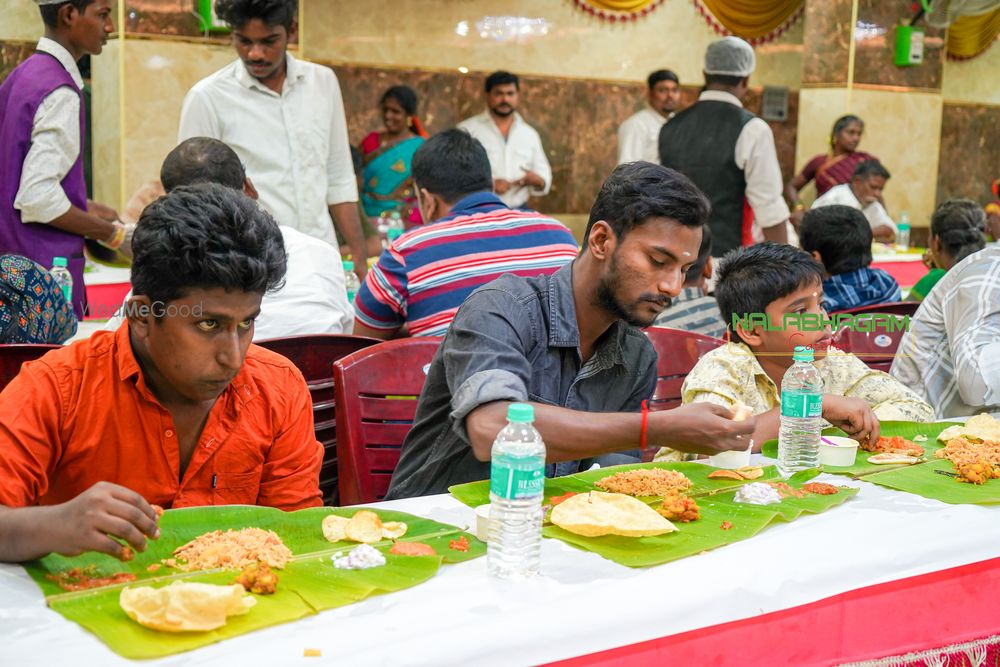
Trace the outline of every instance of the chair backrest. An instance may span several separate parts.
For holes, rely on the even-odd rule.
[[[871,331],[863,331],[869,326],[857,326],[864,320],[860,319],[851,327],[844,327],[837,332],[834,337],[834,342],[837,347],[856,356],[872,369],[888,372],[897,353],[901,340],[905,333],[905,320],[896,316],[897,326],[883,325],[881,321],[871,325]]]
[[[402,443],[412,425],[417,405],[417,399],[425,383],[427,369],[440,345],[441,338],[419,337],[394,340],[349,355],[334,363],[339,459],[340,499],[342,505],[376,502],[384,497],[399,459]]]
[[[901,301],[895,302],[869,305],[840,311],[833,311],[839,314],[843,313],[848,314],[881,314],[906,315],[913,316],[921,302],[913,301]]]
[[[725,344],[726,341],[688,331],[664,327],[650,327],[644,330],[658,354],[657,373],[657,383],[653,397],[649,404],[649,410],[665,410],[681,405],[681,388],[686,377],[700,358],[708,352]]]
[[[60,345],[48,344],[0,344],[0,392],[4,389],[9,382],[19,373],[22,363],[34,360],[42,356],[51,350],[60,348]]]
[[[288,358],[302,373],[308,385],[312,403],[316,438],[324,446],[324,457],[320,475],[320,487],[325,505],[338,505],[338,474],[336,421],[333,362],[351,353],[379,343],[379,339],[349,335],[321,334],[269,339],[256,342],[261,346]]]

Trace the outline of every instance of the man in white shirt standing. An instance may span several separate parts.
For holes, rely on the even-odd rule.
[[[123,244],[126,232],[114,209],[88,201],[83,170],[82,140],[86,115],[82,99],[83,80],[76,63],[84,54],[99,55],[113,29],[109,0],[37,0],[46,32],[39,41],[35,53],[10,73],[0,88],[0,246],[1,252],[23,255],[49,269],[55,257],[63,257],[73,278],[72,303],[77,318],[83,318],[86,308],[84,277],[84,237],[94,239],[115,250]]]
[[[818,208],[831,205],[845,205],[863,212],[872,229],[873,237],[878,241],[893,242],[898,229],[881,202],[881,197],[887,181],[891,176],[887,169],[876,159],[861,162],[855,169],[851,182],[835,186],[814,201],[810,208]]]
[[[680,88],[678,76],[670,70],[663,69],[652,72],[648,77],[647,106],[624,121],[618,131],[618,164],[635,161],[659,162],[658,142],[660,130],[667,121],[674,116],[680,103]]]
[[[279,222],[337,246],[331,219],[348,243],[358,275],[363,277],[367,269],[365,246],[357,209],[358,192],[353,167],[340,86],[332,69],[295,59],[286,49],[297,30],[297,0],[217,0],[215,13],[230,26],[239,59],[196,84],[186,96],[182,109],[178,142],[201,135],[221,140],[237,152],[258,189],[261,202]]]
[[[709,197],[712,207],[710,221],[713,238],[712,257],[721,257],[734,248],[753,243],[754,219],[766,240],[787,243],[790,213],[783,196],[784,185],[771,129],[763,120],[743,108],[741,100],[749,91],[749,78],[755,67],[755,56],[751,45],[740,38],[729,36],[711,43],[706,51],[704,68],[705,88],[697,103],[680,112],[661,128],[659,142],[661,163],[686,175]]]
[[[551,168],[536,130],[526,123],[517,111],[519,100],[519,80],[517,76],[505,71],[497,71],[488,76],[485,83],[485,99],[488,111],[462,121],[457,127],[468,132],[482,144],[487,152],[491,166],[495,192],[509,208],[523,208],[531,196],[544,196],[550,191],[552,178]]]

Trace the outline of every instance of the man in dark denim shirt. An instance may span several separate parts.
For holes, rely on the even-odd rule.
[[[506,275],[474,292],[460,308],[429,370],[412,429],[407,437],[386,499],[444,493],[449,485],[489,478],[491,443],[506,422],[506,406],[515,400],[535,405],[536,425],[546,444],[549,474],[567,474],[580,470],[581,460],[635,448],[641,438],[641,402],[652,395],[656,382],[656,353],[639,327],[648,326],[681,290],[684,273],[696,260],[709,202],[685,176],[656,164],[639,162],[619,166],[604,184],[592,211],[581,256],[553,275],[528,278]],[[745,448],[756,421],[733,422],[730,411],[707,402],[648,415],[647,431],[649,444],[666,443],[679,450],[703,453]]]

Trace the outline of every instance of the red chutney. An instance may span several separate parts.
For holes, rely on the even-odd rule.
[[[46,575],[46,578],[57,583],[63,589],[69,591],[77,591],[130,582],[136,580],[136,575],[128,572],[121,572],[105,577],[98,577],[92,576],[95,571],[94,565],[83,568],[74,568],[62,573]]]
[[[468,540],[465,536],[462,536],[457,539],[449,541],[449,549],[463,552],[467,552],[469,550],[470,544]]]

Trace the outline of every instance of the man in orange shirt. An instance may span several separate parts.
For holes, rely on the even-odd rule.
[[[96,332],[91,338],[50,353],[25,367],[0,395],[0,561],[23,561],[53,552],[71,555],[93,550],[121,557],[123,547],[116,537],[143,551],[146,537],[159,537],[153,503],[168,507],[246,503],[292,510],[321,504],[318,480],[323,451],[314,436],[310,397],[302,375],[285,358],[250,344],[263,293],[281,284],[287,264],[281,234],[273,219],[249,198],[229,188],[208,184],[178,188],[146,208],[134,235],[133,296],[127,304],[127,322],[115,332]]]

